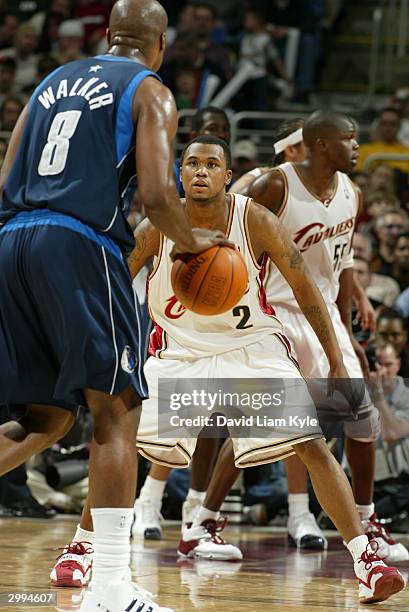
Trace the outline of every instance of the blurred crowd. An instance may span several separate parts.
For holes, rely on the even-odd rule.
[[[354,313],[353,329],[356,338],[366,350],[373,383],[373,399],[380,413],[382,434],[377,461],[377,510],[384,517],[398,517],[409,513],[409,355],[408,332],[409,308],[409,88],[397,92],[379,113],[373,124],[369,142],[361,142],[359,163],[352,178],[362,191],[362,205],[354,238],[355,272],[376,312],[376,330],[362,329],[359,319]],[[249,61],[253,67],[251,77],[229,103],[233,113],[242,110],[273,110],[275,97],[284,93],[295,102],[308,102],[310,94],[316,90],[331,31],[342,8],[342,0],[210,0],[206,2],[162,0],[169,15],[168,48],[160,75],[173,92],[179,109],[201,108],[208,87],[212,86],[214,92],[221,90]],[[108,0],[0,0],[0,167],[7,149],[8,137],[24,105],[40,81],[55,68],[70,61],[104,53],[107,49],[105,34],[112,2]],[[247,504],[269,509],[263,520],[271,519],[285,504],[282,470],[278,465],[247,475]],[[256,141],[245,140],[233,143],[234,179],[260,165]],[[230,141],[230,128],[227,114],[220,112],[198,113],[192,124],[192,131],[206,130]],[[290,30],[298,31],[298,56],[293,73],[288,73],[285,60],[286,44]],[[3,479],[0,483],[0,510],[6,494],[13,485]],[[41,514],[42,510],[30,499],[26,511]],[[22,512],[20,498],[17,494],[15,512]]]

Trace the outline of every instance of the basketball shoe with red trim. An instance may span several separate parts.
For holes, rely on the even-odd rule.
[[[379,547],[377,552],[378,556],[386,561],[391,563],[405,561],[409,560],[409,552],[403,544],[395,542],[391,535],[384,526],[378,520],[376,514],[373,514],[369,519],[363,522],[365,533],[370,541],[376,541]]]
[[[378,546],[376,542],[374,543],[369,542],[366,549],[362,554],[360,558],[355,561],[354,566],[354,570],[359,582],[359,599],[361,603],[369,604],[384,601],[401,590],[405,587],[405,583],[404,579],[396,567],[388,567],[377,554]]]
[[[50,575],[52,587],[76,587],[81,588],[87,584],[90,578],[92,565],[92,560],[91,556],[93,551],[91,543],[87,542],[73,542],[63,549],[63,553],[58,557]]]
[[[200,526],[187,528],[183,529],[182,537],[179,544],[178,553],[181,557],[211,559],[230,561],[242,560],[243,556],[239,548],[225,542],[219,534],[225,528],[227,521],[227,517],[222,520],[207,519],[203,521]]]

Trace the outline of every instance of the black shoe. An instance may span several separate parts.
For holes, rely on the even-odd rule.
[[[32,496],[28,497],[13,503],[7,505],[7,509],[11,511],[12,516],[22,518],[35,518],[48,519],[52,518],[57,514],[55,510],[42,505]]]
[[[9,518],[14,516],[11,510],[3,505],[1,503],[0,506],[0,518]]]

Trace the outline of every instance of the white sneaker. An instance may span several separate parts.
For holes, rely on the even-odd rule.
[[[287,524],[288,534],[288,538],[291,544],[295,546],[299,549],[326,550],[328,545],[327,539],[317,524],[314,515],[310,512],[294,517],[290,516]]]
[[[361,556],[354,564],[354,570],[359,582],[359,599],[361,603],[374,603],[384,601],[394,594],[402,590],[405,586],[405,581],[399,571],[396,567],[388,567],[377,554],[377,543],[375,549],[368,543],[367,548]]]
[[[135,519],[132,528],[132,537],[137,538],[143,538],[149,540],[160,540],[162,537],[162,529],[160,524],[163,519],[160,512],[160,505],[153,503],[151,500],[139,499],[135,501],[134,510]]]
[[[168,607],[161,607],[150,599],[151,595],[147,592],[139,588],[133,582],[122,580],[124,581],[113,582],[100,586],[91,585],[86,592],[80,608],[80,612],[175,612]]]
[[[91,575],[92,561],[92,555],[93,551],[91,543],[87,542],[73,542],[63,548],[63,553],[58,557],[54,566],[50,574],[51,581],[51,585],[55,587],[74,587],[81,588],[88,584]]]
[[[181,528],[182,534],[185,527],[190,528],[192,525],[199,511],[202,504],[199,500],[192,498],[187,498],[182,505],[182,523]]]
[[[227,543],[218,535],[225,527],[227,520],[217,521],[209,519],[202,522],[200,526],[196,527],[184,528],[178,549],[178,554],[183,557],[192,558],[212,559],[228,561],[237,561],[243,558],[242,552],[237,547]]]
[[[374,514],[367,520],[362,521],[365,533],[371,541],[376,541],[378,545],[378,550],[377,555],[386,561],[392,563],[409,560],[409,552],[402,543],[395,542],[391,535],[384,526],[379,521],[376,514]]]

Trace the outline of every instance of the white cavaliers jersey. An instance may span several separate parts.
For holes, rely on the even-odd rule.
[[[286,228],[300,251],[326,303],[332,303],[336,301],[339,289],[339,278],[342,270],[352,266],[352,238],[358,207],[358,197],[352,182],[344,173],[336,172],[336,187],[332,199],[322,202],[305,186],[295,167],[290,161],[277,167],[284,176],[286,187],[283,205],[278,214],[280,220]],[[274,304],[284,304],[291,307],[299,308],[290,286],[275,266],[271,265],[267,273],[265,286],[268,302]]]
[[[219,354],[244,347],[263,338],[268,334],[282,332],[282,326],[279,320],[275,317],[273,308],[267,304],[263,283],[266,256],[261,267],[255,260],[247,238],[247,230],[246,223],[248,207],[251,200],[241,195],[230,194],[231,200],[227,236],[239,249],[248,269],[249,283],[246,293],[234,308],[222,314],[213,316],[198,315],[184,308],[176,299],[171,284],[171,270],[173,263],[169,255],[175,243],[162,235],[160,250],[148,283],[148,302],[150,315],[156,327],[151,335],[150,354],[160,358],[177,359],[195,359],[206,356]]]

